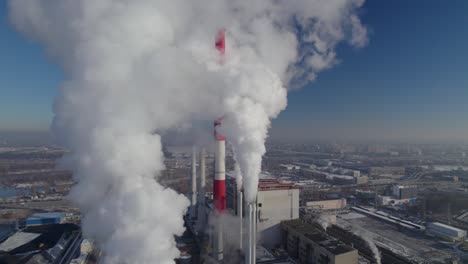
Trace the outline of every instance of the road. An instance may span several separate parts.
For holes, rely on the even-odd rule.
[[[16,203],[0,204],[0,209],[20,209],[41,210],[45,211],[58,210],[68,210],[72,208],[75,208],[71,202],[65,199],[60,200],[38,201],[30,201],[28,202]]]

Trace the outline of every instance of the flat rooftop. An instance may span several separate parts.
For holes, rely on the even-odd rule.
[[[466,231],[456,227],[448,225],[438,222],[433,222],[430,224],[437,226],[443,227],[449,229],[459,232],[466,232]]]
[[[311,224],[305,223],[299,219],[295,219],[297,220],[285,221],[284,220],[283,224],[288,226],[303,235],[307,238],[313,241],[321,247],[327,250],[333,254],[338,255],[346,253],[355,250],[355,249],[351,247],[328,235]]]
[[[260,179],[259,181],[258,190],[261,191],[277,190],[292,189],[298,189],[301,188],[293,183],[287,182],[286,182],[276,179]]]

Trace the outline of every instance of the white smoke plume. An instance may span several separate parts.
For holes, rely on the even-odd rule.
[[[239,244],[240,246],[239,240],[241,239],[239,227],[240,225],[239,221],[240,221],[239,217],[231,214],[228,212],[220,215],[213,213],[209,215],[209,220],[207,232],[212,238],[211,234],[213,234],[216,222],[222,219],[222,229],[224,240],[223,246],[224,258],[224,264],[232,264],[243,263],[241,254],[240,253]],[[243,228],[243,245],[248,245],[248,239],[247,232],[248,226],[245,219],[242,220],[244,221]],[[212,260],[206,263],[220,263],[217,261]]]
[[[354,227],[352,230],[352,232],[363,239],[368,245],[372,252],[377,263],[377,264],[381,264],[381,254],[374,241],[374,239],[370,233],[358,227]]]
[[[315,221],[322,227],[324,231],[327,231],[327,228],[332,224],[330,220],[325,216],[321,216],[317,217]]]
[[[335,47],[339,42],[346,41],[351,45],[361,47],[367,43],[367,32],[356,15],[364,0],[261,0],[257,1],[237,0],[170,0],[9,0],[10,20],[17,30],[44,45],[51,57],[64,68],[65,77],[54,107],[55,116],[53,128],[63,144],[72,151],[67,160],[78,182],[70,196],[82,209],[85,235],[95,238],[102,246],[107,257],[104,263],[171,263],[178,255],[173,236],[183,232],[182,216],[188,204],[187,199],[171,190],[162,187],[152,178],[164,169],[160,135],[170,130],[186,127],[199,120],[212,120],[220,116],[225,116],[223,126],[227,137],[236,150],[236,158],[241,170],[246,199],[255,199],[265,141],[270,123],[287,105],[287,87],[298,87],[316,78],[317,73],[338,63]],[[218,52],[214,48],[214,36],[221,27],[227,30],[226,56],[221,64]]]
[[[236,155],[235,149],[231,144],[231,148],[234,156],[234,174],[236,181],[236,185],[237,191],[238,191],[242,190],[243,180],[241,169],[237,160],[236,159],[237,153]]]

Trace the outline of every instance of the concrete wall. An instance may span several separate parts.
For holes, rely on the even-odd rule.
[[[364,184],[368,183],[368,176],[362,176],[358,177],[355,177],[356,184]]]
[[[358,263],[359,255],[358,257],[358,252],[359,251],[355,250],[346,253],[334,256],[334,263],[337,264],[343,264]]]
[[[257,197],[257,207],[258,211],[257,224],[257,230],[260,234],[262,241],[267,247],[271,247],[281,242],[280,233],[280,222],[284,220],[299,219],[299,189],[287,189],[285,190],[277,190],[259,191]]]

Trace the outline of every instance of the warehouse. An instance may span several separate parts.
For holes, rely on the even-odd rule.
[[[434,223],[429,223],[427,227],[427,232],[431,234],[435,235],[443,239],[450,241],[461,241],[465,239],[466,235],[467,232],[464,230],[437,222],[432,222]]]
[[[62,220],[64,216],[64,213],[36,213],[38,214],[34,214],[25,220],[26,227],[27,226],[39,225],[50,224],[57,224],[62,223]]]

